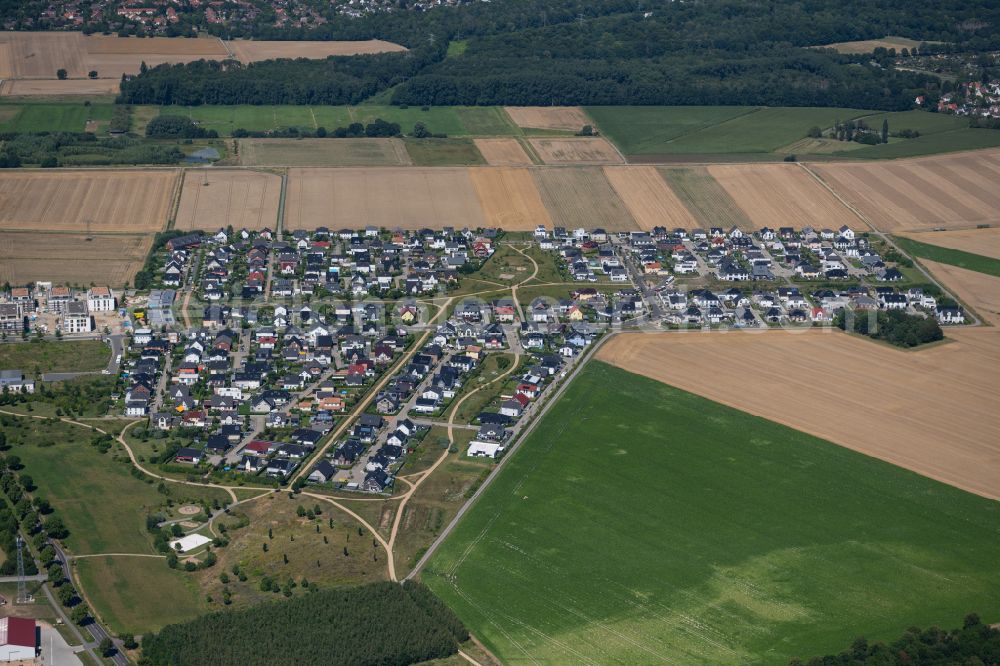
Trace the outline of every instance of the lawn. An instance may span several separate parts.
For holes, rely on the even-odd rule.
[[[862,110],[818,107],[791,108],[787,107],[762,108],[748,107],[588,107],[586,111],[592,115],[603,133],[613,140],[626,155],[687,154],[721,154],[770,153],[805,136],[812,126],[830,128],[837,119],[844,120],[870,113]]]
[[[113,110],[113,104],[100,103],[85,105],[82,101],[73,103],[0,103],[0,132],[84,132],[88,120],[110,120]]]
[[[406,138],[405,143],[406,149],[414,165],[421,166],[477,165],[486,163],[482,156],[471,139],[438,139],[430,138],[418,139]]]
[[[20,369],[30,375],[38,373],[100,371],[106,367],[110,359],[110,347],[97,339],[84,341],[32,342],[21,342],[0,344],[0,369]]]
[[[891,639],[913,625],[955,626],[972,610],[994,623],[1000,614],[997,525],[1000,505],[795,431],[595,361],[586,367],[433,558],[422,577],[504,663],[787,663],[791,657],[837,652],[861,634],[871,639]]]
[[[75,560],[75,568],[85,594],[103,621],[116,633],[142,634],[156,631],[169,624],[194,619],[204,611],[196,584],[196,574],[170,569],[162,558],[129,557],[96,557]]]
[[[893,240],[900,248],[910,255],[994,276],[1000,278],[1000,260],[994,258],[949,248],[942,247],[917,241],[904,237],[894,236]]]

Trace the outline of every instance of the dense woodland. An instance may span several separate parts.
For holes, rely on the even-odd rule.
[[[948,42],[947,46],[922,46],[921,52],[942,48],[976,52],[1000,48],[1000,5],[988,1],[820,0],[747,3],[735,0],[696,3],[626,0],[591,2],[562,0],[507,0],[420,12],[402,12],[335,21],[311,30],[256,28],[254,37],[273,39],[389,39],[410,47],[409,53],[333,58],[321,62],[282,61],[242,65],[195,64],[157,67],[122,85],[122,99],[127,102],[197,104],[355,103],[390,88],[393,103],[418,105],[477,104],[664,104],[834,106],[896,110],[910,108],[917,93],[935,97],[939,80],[928,74],[893,69],[891,55],[843,55],[807,47],[840,41],[902,35],[920,40]],[[461,39],[465,50],[447,57],[447,44]]]
[[[965,619],[962,628],[948,631],[934,627],[924,630],[911,628],[900,638],[887,645],[880,642],[870,643],[864,638],[857,638],[849,649],[838,654],[812,658],[807,661],[793,660],[790,666],[817,666],[864,665],[877,664],[886,666],[919,664],[924,665],[967,665],[1000,664],[1000,630],[983,624],[978,615],[970,614]]]
[[[901,347],[914,347],[930,342],[941,340],[944,336],[941,328],[935,318],[908,314],[898,310],[858,310],[848,311],[842,310],[837,313],[833,323],[842,330],[847,330]]]
[[[468,639],[468,633],[457,618],[429,590],[418,584],[381,582],[358,587],[319,591],[283,602],[264,604],[247,610],[216,612],[190,622],[167,626],[160,633],[144,638],[142,664],[180,666],[208,664],[250,666],[257,664],[342,664],[391,666],[409,664],[456,654],[459,643]]]

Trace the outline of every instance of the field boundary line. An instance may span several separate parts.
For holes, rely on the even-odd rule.
[[[177,215],[179,211],[180,202],[186,176],[187,169],[182,167],[174,184],[172,194],[170,207],[164,230],[170,230],[175,227]]]

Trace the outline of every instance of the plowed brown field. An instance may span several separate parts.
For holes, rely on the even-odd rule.
[[[522,168],[471,168],[469,173],[486,220],[486,226],[500,228],[511,231],[533,230],[539,224],[551,227],[551,220],[544,206],[529,170]]]
[[[186,171],[181,198],[176,217],[175,227],[179,229],[198,229],[211,232],[231,224],[236,229],[256,230],[276,227],[281,185],[281,177],[275,174],[245,170],[227,170],[206,169]]]
[[[532,171],[543,201],[554,224],[570,228],[582,227],[586,229],[603,228],[609,231],[637,230],[638,226],[626,207],[621,201],[599,167],[578,167],[574,168],[540,168]]]
[[[1000,227],[990,228],[932,232],[911,232],[898,234],[920,242],[968,252],[1000,259]]]
[[[226,43],[238,59],[245,63],[278,58],[299,58],[324,59],[329,56],[342,56],[406,51],[406,47],[393,43],[380,40],[354,41],[264,41],[234,40]]]
[[[445,226],[477,228],[486,225],[467,168],[374,167],[345,169],[295,168],[289,170],[284,225],[286,229],[311,229],[318,226],[358,228],[369,224],[393,229],[438,228]]]
[[[655,226],[694,228],[698,226],[697,221],[663,179],[655,167],[643,166],[629,166],[615,167],[604,168],[605,175],[641,229],[650,230]]]
[[[575,137],[571,138],[532,138],[528,139],[535,151],[545,164],[561,165],[586,164],[602,165],[607,164],[624,164],[624,160],[618,151],[606,140],[602,138]]]
[[[947,331],[953,342],[918,351],[902,351],[835,331],[706,333],[622,334],[612,339],[600,350],[597,358],[722,403],[789,426],[983,496],[1000,499],[1000,380],[1000,330],[979,328]]]
[[[1000,151],[979,151],[957,155],[889,162],[818,165],[810,166],[842,197],[860,210],[881,231],[925,230],[939,227],[953,229],[971,228],[979,224],[1000,224],[1000,188],[996,185],[1000,177]]]
[[[135,274],[142,266],[153,239],[152,234],[97,234],[88,242],[83,233],[48,233],[0,231],[0,281],[16,285],[40,281],[50,281],[56,284],[88,286],[92,283],[119,287],[131,282]]]
[[[492,138],[490,139],[474,139],[475,146],[489,165],[496,166],[532,166],[532,161],[518,140],[513,138]]]
[[[178,172],[174,170],[117,170],[43,171],[7,172],[0,174],[0,229],[86,231],[88,227],[92,231],[121,231],[125,232],[156,231],[163,229],[167,221],[168,211]]]
[[[529,128],[578,131],[585,125],[594,124],[581,107],[504,107],[515,124],[523,128]]]
[[[791,226],[795,228],[810,226],[818,230],[825,228],[836,229],[843,225],[856,228],[864,226],[859,218],[807,172],[797,165],[785,164],[756,164],[752,165],[716,165],[707,167],[709,174],[716,179],[745,213],[755,228],[766,226]]]

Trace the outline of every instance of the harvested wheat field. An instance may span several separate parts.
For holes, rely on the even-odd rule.
[[[906,232],[898,235],[924,243],[1000,259],[1000,227],[930,232]]]
[[[987,497],[1000,499],[1000,398],[1000,332],[995,329],[969,329],[947,332],[952,342],[917,351],[903,351],[828,329],[824,330],[675,334],[627,334],[614,337],[598,352],[598,358],[629,370],[884,460],[929,477]]]
[[[542,161],[546,164],[558,165],[589,164],[599,165],[610,164],[624,164],[624,160],[620,153],[605,139],[592,137],[575,137],[571,138],[532,138],[528,140]]]
[[[116,54],[145,56],[150,55],[177,56],[199,56],[207,59],[227,57],[228,52],[223,43],[216,37],[192,38],[152,37],[134,38],[94,34],[83,38],[86,52],[93,55],[112,55]]]
[[[530,171],[524,168],[471,168],[469,173],[485,218],[485,226],[500,228],[510,231],[534,230],[539,224],[551,227],[551,220],[541,199]]]
[[[344,138],[340,139],[247,139],[239,140],[240,163],[247,166],[396,166],[412,164],[402,140],[394,138]]]
[[[116,79],[69,79],[65,80],[51,79],[6,79],[0,86],[0,96],[99,95],[112,95],[118,93],[120,80]]]
[[[87,76],[85,53],[82,32],[0,32],[0,78],[46,78],[55,79],[58,68],[65,68],[69,78],[82,78]]]
[[[978,314],[995,326],[1000,326],[1000,278],[951,265],[923,259],[919,262],[926,267],[944,286],[955,294]]]
[[[578,131],[585,125],[594,125],[594,121],[579,107],[513,107],[509,106],[504,108],[515,124],[523,128]]]
[[[278,58],[290,58],[324,59],[330,56],[344,56],[406,51],[406,47],[393,43],[380,40],[352,41],[266,41],[234,40],[226,43],[236,58],[245,63]]]
[[[811,166],[839,195],[856,207],[880,230],[890,232],[910,230],[916,231],[937,228],[961,229],[974,227],[979,224],[1000,224],[1000,188],[996,187],[1000,172],[1000,151],[983,151],[963,154],[891,162],[819,165]]]
[[[490,138],[488,139],[474,139],[475,146],[489,165],[494,166],[531,166],[533,162],[517,139],[511,138]]]
[[[361,167],[348,169],[294,168],[289,170],[284,221],[285,229],[312,229],[318,226],[359,228],[368,224],[394,229],[440,228],[446,226],[477,228],[484,226],[485,222],[467,168]]]
[[[87,231],[101,232],[106,231],[130,232],[157,231],[163,229],[167,221],[168,211],[178,174],[178,170],[104,170],[7,172],[0,175],[0,229]]]
[[[640,228],[647,231],[657,226],[693,228],[699,226],[697,221],[663,179],[655,167],[643,166],[612,166],[604,168],[604,174],[633,217]]]
[[[231,225],[236,229],[257,230],[276,227],[281,187],[281,176],[274,174],[248,170],[227,170],[204,169],[200,170],[188,170],[185,174],[182,193],[176,216],[175,227],[179,229],[196,229],[211,231]]]
[[[95,234],[88,242],[84,233],[45,233],[0,231],[0,283],[25,284],[29,282],[48,281],[58,284],[89,286],[92,282],[119,287],[131,282],[135,274],[142,266],[153,239],[153,234]]]
[[[801,167],[788,164],[757,164],[753,165],[716,165],[708,167],[708,172],[729,194],[750,220],[754,228],[765,226],[791,226],[797,228],[808,226],[818,229],[828,228],[836,229],[844,225],[856,228],[863,226],[861,220],[828,190]]]
[[[554,225],[570,228],[582,227],[588,229],[603,228],[609,231],[638,230],[637,224],[608,181],[599,167],[536,168],[533,173],[539,192]]]

